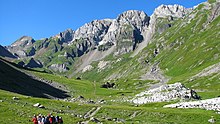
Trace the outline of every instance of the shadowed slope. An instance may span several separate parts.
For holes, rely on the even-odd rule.
[[[32,78],[26,74],[22,72],[14,66],[8,62],[0,58],[0,89],[12,92],[21,94],[35,97],[52,98],[64,98],[68,97],[68,96],[65,91],[58,89],[50,85],[43,82],[41,82]]]
[[[16,58],[16,57],[2,46],[0,44],[0,56],[5,57],[12,58]]]

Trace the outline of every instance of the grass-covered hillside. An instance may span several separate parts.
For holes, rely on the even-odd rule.
[[[100,62],[95,62],[91,64],[94,68],[79,75],[86,79],[91,80],[101,81],[105,80],[106,81],[110,80],[114,81],[117,79],[140,79],[144,74],[149,72],[153,69],[157,69],[161,70],[163,74],[170,81],[167,83],[172,83],[179,82],[183,83],[187,86],[202,92],[201,95],[205,98],[210,98],[214,97],[219,96],[220,85],[219,84],[219,66],[220,65],[216,64],[220,62],[219,54],[220,52],[219,46],[220,40],[220,33],[219,35],[220,27],[220,17],[216,15],[216,11],[219,11],[217,2],[209,2],[201,4],[196,8],[188,15],[180,19],[176,19],[172,21],[168,18],[157,18],[156,24],[155,33],[153,37],[148,45],[144,50],[134,57],[130,57],[131,53],[126,54],[121,56],[117,56],[111,55],[101,61],[104,61],[108,63],[101,69],[98,66]],[[204,76],[194,76],[200,73],[205,73],[209,70],[205,69],[214,65],[213,70],[209,69],[211,73]],[[157,30],[163,28],[163,26],[169,24],[171,27],[165,29],[162,33]],[[120,83],[120,80],[115,82]]]
[[[195,123],[207,123],[207,121],[211,116],[218,117],[215,113],[211,111],[200,110],[196,109],[184,110],[179,109],[179,110],[174,109],[162,108],[162,106],[169,103],[156,103],[138,106],[134,106],[134,105],[126,101],[127,96],[131,95],[136,92],[126,89],[121,90],[117,89],[103,89],[91,82],[82,80],[68,79],[68,78],[45,73],[22,69],[22,70],[3,60],[1,60],[1,67],[5,66],[8,70],[13,69],[16,73],[15,69],[24,73],[28,73],[45,80],[51,80],[52,82],[56,82],[67,87],[68,93],[72,97],[69,97],[65,100],[58,100],[52,99],[38,98],[34,97],[29,94],[19,95],[23,93],[18,92],[19,94],[13,92],[7,89],[0,89],[0,124],[17,123],[27,124],[32,123],[31,119],[34,114],[40,114],[46,115],[49,113],[63,117],[64,123],[72,124],[81,122],[96,123],[92,118],[96,118],[103,123],[147,123],[151,124],[156,123],[186,123],[190,122]],[[11,82],[5,82],[5,80],[9,80],[13,78],[13,75],[8,75],[1,81],[1,85],[7,85]],[[37,103],[41,104],[46,108],[39,108],[32,106]],[[14,80],[16,81],[10,83],[26,83],[26,80]],[[19,85],[12,85],[11,89],[12,88],[19,89]],[[37,84],[29,87],[30,88],[37,88]],[[41,85],[45,85],[45,83],[39,82]],[[36,90],[35,93],[39,93],[41,92]],[[27,89],[23,88],[24,92]],[[92,100],[94,102],[87,102]],[[54,92],[49,95],[55,94]]]

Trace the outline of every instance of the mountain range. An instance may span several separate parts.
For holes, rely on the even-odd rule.
[[[85,97],[97,100],[104,99],[112,106],[112,103],[123,104],[127,102],[131,102],[139,105],[149,103],[158,106],[155,102],[175,102],[176,99],[180,98],[185,100],[189,98],[195,100],[218,98],[220,95],[220,7],[220,0],[209,0],[191,8],[186,8],[180,5],[161,5],[157,7],[151,16],[147,15],[144,11],[130,10],[124,12],[120,14],[114,19],[95,20],[84,25],[76,30],[68,29],[53,36],[47,38],[35,39],[29,36],[23,36],[8,46],[0,46],[1,66],[7,68],[3,70],[9,73],[13,72],[11,66],[7,62],[13,63],[21,69],[27,69],[33,71],[33,75],[41,76],[45,79],[60,83],[63,81],[69,91],[57,90],[63,94],[59,97],[80,95],[85,94],[79,98]],[[9,85],[5,85],[6,90],[25,95],[39,96],[29,91],[27,87],[24,87],[26,91],[31,93],[25,93],[21,90],[17,91],[11,89]],[[14,71],[23,78],[28,76],[25,72],[24,74],[19,71]],[[72,85],[67,81],[74,81],[71,79],[83,80]],[[47,85],[51,89],[46,93],[50,95],[56,90]],[[81,85],[88,87],[88,91],[81,89]],[[33,82],[40,83],[38,79],[34,80],[28,79]],[[4,78],[2,85],[9,82]],[[14,79],[14,75],[9,75],[5,76]],[[11,83],[18,86],[17,82],[13,80]],[[179,104],[173,108],[183,107]],[[99,88],[107,87],[107,91]],[[33,83],[26,83],[32,87]],[[2,72],[2,75],[0,71],[0,76],[5,77]],[[62,93],[73,93],[66,95]],[[212,108],[211,110],[218,110],[218,106],[217,109]],[[98,106],[94,111],[99,110]],[[45,94],[40,94],[45,98]],[[25,82],[23,79],[19,81]],[[94,91],[91,89],[95,87]],[[216,105],[220,104],[219,101]]]
[[[196,7],[187,9],[179,5],[162,5],[155,9],[154,13],[150,17],[142,11],[132,10],[127,11],[121,14],[115,19],[111,19],[95,20],[86,24],[74,31],[72,29],[68,29],[54,36],[47,38],[36,40],[28,36],[23,36],[9,46],[3,47],[1,45],[1,55],[4,57],[13,58],[13,61],[24,67],[35,68],[43,68],[50,71],[72,77],[72,76],[93,68],[90,64],[101,61],[110,56],[116,58],[120,58],[120,56],[127,54],[132,54],[128,56],[133,58],[139,54],[143,54],[140,52],[153,44],[157,45],[153,49],[152,47],[155,56],[160,53],[165,46],[165,42],[172,42],[172,45],[183,43],[192,39],[188,39],[189,34],[192,35],[196,35],[207,30],[213,30],[209,28],[214,20],[219,16],[219,12],[218,1],[212,5],[207,2],[201,4]],[[183,35],[173,34],[177,36],[171,39],[168,37],[173,37],[169,31],[175,28]],[[195,28],[195,30],[186,30],[185,28]],[[198,21],[195,27],[194,21]],[[165,32],[169,32],[169,34]]]

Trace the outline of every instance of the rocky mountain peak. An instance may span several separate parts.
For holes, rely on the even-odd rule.
[[[109,42],[115,43],[118,39],[117,40],[118,35],[121,35],[121,29],[123,29],[123,27],[129,27],[133,29],[136,33],[138,35],[140,35],[140,31],[141,33],[143,29],[149,25],[149,21],[150,19],[147,14],[142,11],[134,10],[128,10],[119,15],[116,19],[113,19],[111,24],[106,35],[105,35],[103,39],[99,44],[101,45],[105,44]]]
[[[73,41],[77,39],[89,39],[90,41],[97,42],[101,41],[101,40],[108,30],[109,27],[112,22],[113,21],[109,19],[105,19],[103,20],[95,20],[89,23],[87,23],[83,26],[76,30],[74,36]]]
[[[15,55],[15,56],[19,57],[23,58],[21,57],[32,56],[35,52],[35,48],[34,50],[33,46],[35,42],[35,40],[31,37],[27,36],[23,36],[17,40],[11,45],[6,47],[8,51],[9,51]]]
[[[59,38],[61,42],[62,41],[65,42],[69,42],[73,40],[74,34],[75,32],[71,29],[70,28],[66,30],[62,32],[61,32],[55,36],[53,37],[55,38]]]
[[[155,9],[154,14],[155,15],[157,15],[159,17],[166,17],[170,16],[180,18],[184,16],[190,12],[192,11],[192,9],[188,9],[180,5],[174,4],[176,5],[161,5],[157,8]]]
[[[119,15],[117,19],[120,23],[123,23],[127,24],[127,23],[136,27],[140,29],[142,27],[149,24],[149,18],[147,14],[145,12],[136,10],[128,10],[130,11],[126,11]]]
[[[11,45],[12,47],[19,46],[23,47],[27,45],[27,46],[31,45],[36,41],[31,37],[27,36],[23,36],[17,40]]]

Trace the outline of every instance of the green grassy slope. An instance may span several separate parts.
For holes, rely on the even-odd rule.
[[[220,33],[219,35],[220,27],[219,28],[220,21],[220,17],[218,17],[214,20],[212,22],[208,22],[209,17],[210,19],[211,14],[210,10],[200,8],[195,10],[192,14],[195,13],[195,17],[190,20],[187,16],[183,21],[177,21],[175,25],[162,34],[162,36],[156,36],[152,44],[159,44],[160,48],[159,47],[160,51],[159,55],[152,59],[152,62],[160,62],[159,66],[164,72],[167,76],[171,77],[170,83],[181,82],[190,87],[201,91],[203,90],[208,92],[202,92],[202,97],[204,94],[204,98],[208,98],[217,97],[213,94],[218,94],[220,89],[219,79],[219,75],[210,75],[207,77],[197,78],[193,81],[189,81],[190,78],[202,70],[212,65],[220,62],[219,53],[220,55],[220,48],[219,50],[220,44]],[[192,86],[197,83],[200,82],[197,86]],[[207,84],[212,85],[207,87]],[[209,92],[213,90],[215,92]],[[212,78],[212,80],[208,80]]]
[[[21,94],[26,95],[37,97],[42,97],[47,98],[48,96],[60,98],[64,98],[68,97],[68,96],[65,91],[55,88],[45,83],[39,81],[32,78],[23,71],[15,66],[11,63],[8,62],[3,59],[0,58],[0,89],[17,93]]]
[[[106,104],[94,104],[82,103],[78,101],[74,102],[67,102],[60,100],[56,100],[40,98],[36,98],[28,96],[21,95],[7,91],[8,89],[0,90],[0,124],[15,123],[19,123],[26,124],[31,123],[30,121],[33,115],[41,113],[41,114],[46,115],[51,112],[55,115],[58,115],[63,117],[65,123],[72,124],[83,121],[88,121],[89,119],[78,117],[79,115],[83,116],[93,108],[101,107],[101,109],[93,116],[99,120],[104,123],[115,123],[114,119],[120,120],[125,123],[147,123],[151,124],[158,123],[180,123],[182,124],[190,122],[195,123],[207,123],[207,121],[212,115],[219,121],[220,121],[215,113],[211,111],[199,110],[200,109],[178,110],[174,109],[162,108],[162,106],[169,103],[161,103],[147,104],[142,106],[136,107],[130,103],[120,102],[119,100],[123,101],[122,99],[128,95],[132,95],[135,91],[132,92],[129,87],[137,81],[127,80],[127,82],[130,82],[128,86],[121,90],[115,89],[103,89],[91,82],[82,80],[69,79],[64,77],[33,71],[22,70],[48,80],[52,80],[60,83],[66,86],[70,92],[69,94],[73,97],[77,97],[80,95],[84,96],[86,101],[87,100],[91,99],[95,101],[102,99],[106,100]],[[47,108],[43,109],[34,107],[32,106],[37,103],[39,103],[45,106]],[[12,97],[18,97],[20,100],[13,100]],[[20,69],[10,65],[11,68],[16,68],[19,72]],[[10,77],[6,77],[10,81]],[[4,83],[4,79],[0,81]],[[4,62],[6,64],[10,63]],[[124,80],[120,81],[123,82]]]
[[[114,80],[118,78],[131,79],[139,79],[141,75],[142,75],[148,71],[150,71],[150,66],[159,64],[158,65],[165,75],[171,79],[168,83],[182,82],[186,85],[199,91],[208,91],[206,92],[201,92],[202,98],[211,98],[217,95],[220,89],[219,86],[219,75],[211,75],[207,77],[195,79],[192,83],[188,80],[193,76],[198,73],[202,70],[212,65],[220,62],[220,39],[220,25],[220,18],[219,16],[213,20],[209,21],[212,15],[213,4],[210,4],[210,10],[207,9],[206,5],[201,4],[191,13],[184,18],[180,19],[170,22],[165,18],[158,18],[156,26],[156,30],[165,24],[172,23],[172,27],[167,29],[161,34],[156,32],[147,47],[143,51],[133,58],[129,57],[132,53],[129,53],[126,55],[114,57],[112,55],[103,60],[112,62],[103,70],[99,71],[98,72],[97,65],[98,62],[92,64],[94,67],[94,69],[79,75],[86,79],[91,80],[102,81],[105,79]],[[193,84],[198,82],[199,81],[201,85],[195,86],[193,88]],[[205,87],[206,84],[212,85],[208,87]],[[156,48],[159,53],[155,54]],[[121,61],[116,62],[120,57]],[[213,80],[207,80],[213,77]],[[120,80],[115,83],[121,83]]]
[[[161,124],[168,123],[176,123],[187,124],[188,122],[196,124],[202,123],[206,124],[212,115],[219,121],[218,116],[214,112],[196,109],[183,110],[179,109],[178,110],[174,109],[167,109],[161,108],[162,104],[156,107],[153,105],[136,107],[129,105],[111,104],[113,105],[86,104],[66,102],[62,101],[38,98],[29,97],[9,92],[0,90],[0,124],[16,123],[29,124],[32,116],[40,113],[44,115],[51,113],[54,115],[62,116],[65,123],[70,124],[74,124],[81,121],[86,121],[90,119],[87,119],[74,116],[79,115],[85,116],[84,115],[93,108],[100,107],[102,108],[93,116],[99,120],[104,123],[116,123],[111,119],[117,118],[125,123],[147,123],[152,124],[157,123]],[[32,106],[37,103],[40,103],[46,107],[45,109],[41,109]],[[19,100],[14,100],[11,98],[15,96],[19,98]],[[134,117],[132,116],[135,112],[136,114]],[[107,119],[104,118],[109,118]]]

